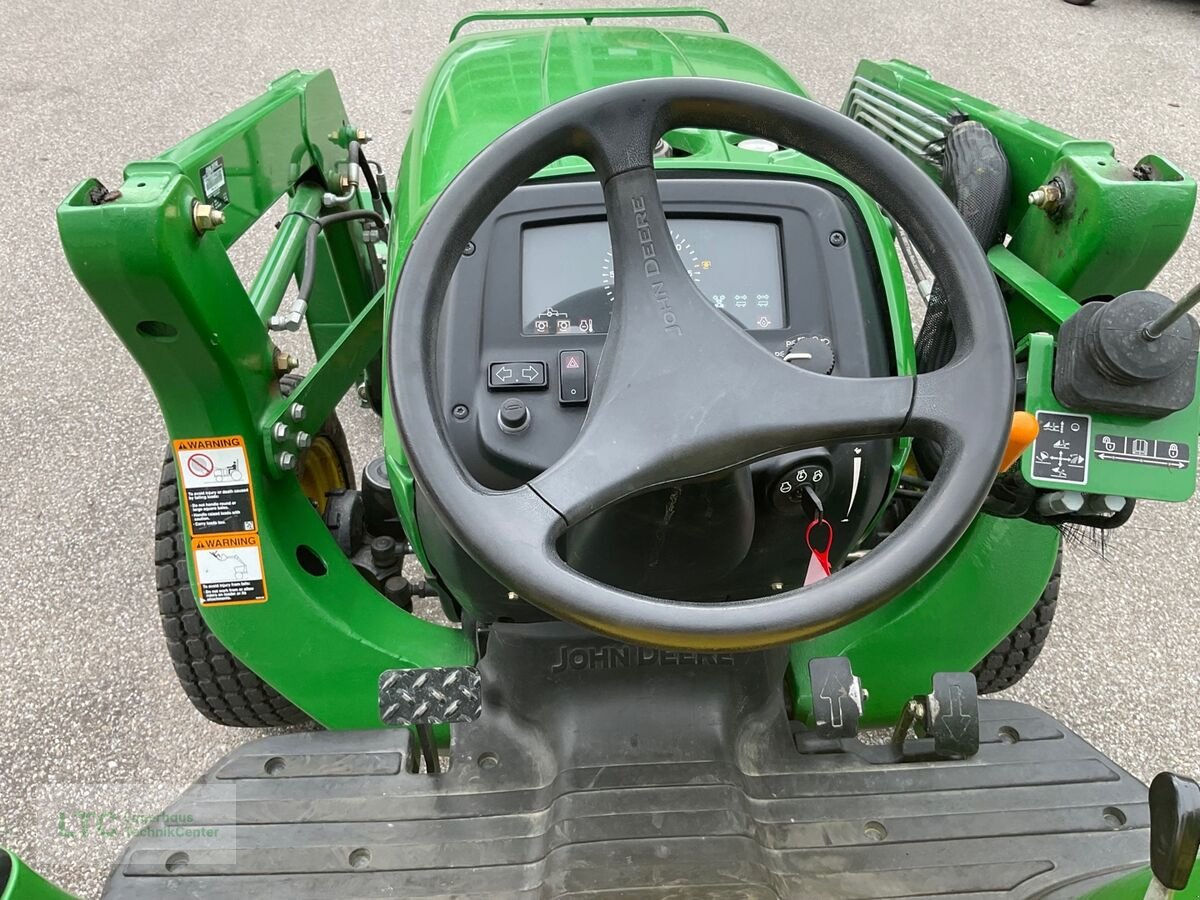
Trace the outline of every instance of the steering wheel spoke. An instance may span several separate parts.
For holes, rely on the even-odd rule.
[[[913,396],[914,378],[847,378],[812,374],[783,363],[751,341],[748,349],[735,342],[719,357],[676,356],[668,350],[636,357],[636,366],[615,368],[600,405],[594,405],[575,444],[555,465],[530,482],[530,486],[571,524],[626,496],[675,481],[704,476],[776,454],[826,443],[896,437],[904,433]]]

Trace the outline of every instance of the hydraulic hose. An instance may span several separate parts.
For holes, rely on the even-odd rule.
[[[332,213],[313,219],[306,235],[303,267],[297,295],[287,314],[271,316],[269,327],[274,330],[297,330],[304,317],[315,279],[316,253],[316,244],[319,233],[325,226],[351,220],[368,219],[377,224],[385,241],[387,237],[387,224],[383,216],[373,210],[356,209]]]

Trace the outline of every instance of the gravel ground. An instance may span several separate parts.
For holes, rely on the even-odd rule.
[[[4,347],[0,417],[6,433],[0,471],[0,844],[14,849],[72,891],[96,896],[122,837],[62,835],[57,811],[76,808],[150,814],[234,745],[259,735],[212,726],[192,710],[170,672],[153,602],[152,510],[164,433],[151,390],[71,276],[58,246],[53,209],[76,181],[91,174],[116,184],[124,162],[151,156],[258,93],[270,79],[291,68],[334,68],[352,116],[377,136],[372,155],[397,165],[415,95],[466,3],[363,2],[354,7],[371,20],[352,37],[334,29],[333,9],[283,0],[189,4],[159,0],[90,5],[7,0],[0,30],[6,50],[0,58],[0,156],[24,183],[5,193],[0,262],[16,287],[0,296],[0,339]],[[1083,9],[1054,0],[934,3],[923,0],[807,0],[793,5],[750,0],[715,4],[738,33],[778,56],[823,102],[838,105],[859,57],[902,57],[931,69],[941,80],[1082,137],[1112,140],[1125,161],[1158,151],[1191,173],[1200,173],[1200,6],[1192,0],[1103,0]],[[1093,548],[1073,548],[1067,561],[1058,623],[1033,678],[1013,693],[1058,715],[1143,779],[1165,767],[1200,773],[1200,746],[1187,723],[1200,718],[1198,504],[1172,507],[1145,504],[1100,557]],[[1197,230],[1154,286],[1176,296],[1200,276],[1200,235]],[[359,460],[367,460],[378,435],[368,415],[346,409]],[[238,264],[248,272],[264,246],[252,241],[239,248]]]

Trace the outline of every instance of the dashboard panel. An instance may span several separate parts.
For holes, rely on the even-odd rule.
[[[530,480],[566,453],[585,421],[597,368],[602,366],[612,281],[602,190],[593,179],[524,184],[507,197],[478,230],[457,265],[439,324],[437,377],[448,438],[464,469],[484,486],[502,491]],[[895,374],[888,305],[874,251],[853,200],[828,184],[785,178],[662,174],[658,185],[681,257],[714,307],[737,320],[767,353],[819,371],[856,378]],[[611,584],[662,596],[704,600],[759,596],[805,577],[804,518],[796,501],[805,480],[822,487],[827,517],[837,522],[832,559],[840,559],[875,516],[886,495],[894,444],[887,440],[792,451],[689,486],[676,496],[670,488],[622,501],[570,530],[562,551],[569,565]],[[437,519],[418,489],[417,510],[429,558],[456,595],[480,600],[475,616],[523,619],[538,613],[491,581],[431,519]],[[722,359],[697,362],[719,368]]]

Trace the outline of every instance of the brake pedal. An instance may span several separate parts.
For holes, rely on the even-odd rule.
[[[441,769],[432,729],[433,724],[456,724],[478,720],[482,712],[482,679],[476,667],[443,667],[435,668],[385,670],[379,677],[379,701],[380,717],[384,724],[396,726],[414,725],[427,771],[436,775]]]
[[[845,657],[815,658],[809,661],[809,670],[813,709],[812,722],[813,730],[818,737],[826,739],[849,739],[857,736],[863,708],[864,694],[860,679],[854,675],[849,660]]]

